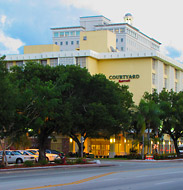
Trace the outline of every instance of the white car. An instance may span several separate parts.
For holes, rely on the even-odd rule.
[[[26,150],[15,150],[21,153],[22,155],[26,155],[33,156],[34,157],[36,162],[38,162],[39,155],[36,154],[30,151]]]
[[[5,151],[7,160],[8,163],[15,163],[19,164],[24,162],[27,161],[35,161],[35,158],[32,156],[27,155],[23,155],[20,153],[16,151],[7,150]],[[0,161],[2,161],[2,159],[3,151],[0,151]]]
[[[52,162],[56,160],[57,160],[61,159],[59,155],[57,154],[46,153],[46,160]],[[39,149],[25,149],[38,155],[39,155]]]

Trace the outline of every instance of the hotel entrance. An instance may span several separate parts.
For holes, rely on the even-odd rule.
[[[109,156],[110,144],[110,140],[100,139],[90,139],[90,150],[91,148],[90,152],[95,155],[95,156],[99,158],[102,157],[100,158],[104,157],[108,157]]]

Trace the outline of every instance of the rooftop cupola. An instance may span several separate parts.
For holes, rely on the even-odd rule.
[[[126,13],[128,14],[125,14],[124,18],[124,22],[129,24],[132,25],[133,25],[133,17],[131,13]]]

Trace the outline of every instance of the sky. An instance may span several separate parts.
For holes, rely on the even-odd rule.
[[[55,27],[75,26],[79,26],[79,17],[102,15],[110,19],[114,23],[122,23],[124,22],[123,18],[126,13],[131,13],[134,18],[133,26],[135,27],[148,36],[162,43],[161,48],[162,53],[174,59],[183,63],[183,30],[182,23],[183,13],[182,9],[183,5],[183,0],[135,0],[114,0],[110,1],[104,0],[0,0],[0,54],[19,54],[23,52],[23,46],[26,45],[52,44],[52,34],[50,28]]]

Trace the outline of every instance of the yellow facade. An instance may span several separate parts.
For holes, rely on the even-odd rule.
[[[38,45],[24,46],[24,54],[33,54],[37,53],[50,52],[58,52],[60,51],[60,47],[58,45],[54,44],[51,44],[47,45]]]
[[[110,31],[104,30],[102,31],[93,31],[81,32],[80,35],[80,50],[92,50],[100,53],[105,52],[111,52],[111,46],[114,50],[116,47],[116,35]]]
[[[100,60],[98,64],[99,68],[99,73],[103,73],[108,79],[116,82],[121,84],[122,85],[128,85],[129,87],[129,91],[133,93],[133,99],[136,104],[138,104],[143,95],[145,91],[150,92],[151,92],[152,88],[152,58],[140,58],[142,59],[136,58],[130,58],[128,59],[112,59]]]

